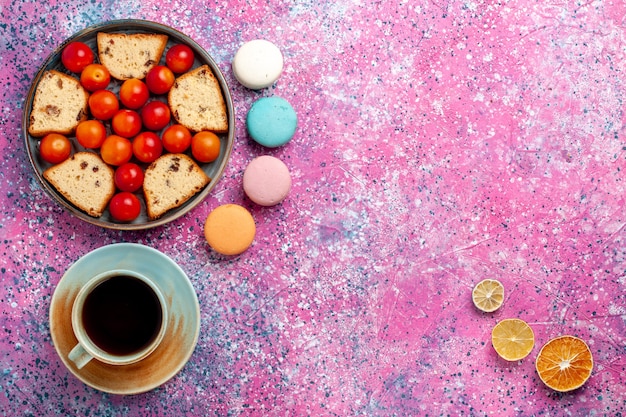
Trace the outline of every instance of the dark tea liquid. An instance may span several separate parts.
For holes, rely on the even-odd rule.
[[[84,327],[93,343],[108,353],[118,355],[125,355],[134,353],[145,347],[157,336],[162,320],[162,313],[161,306],[157,297],[153,290],[141,280],[128,276],[115,276],[101,283],[91,291],[85,300],[82,317]]]

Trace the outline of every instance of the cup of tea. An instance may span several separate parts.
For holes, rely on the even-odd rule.
[[[93,359],[112,365],[127,365],[140,361],[152,353],[160,344],[165,333],[168,314],[165,299],[159,288],[147,277],[132,271],[118,269],[102,273],[89,280],[80,290],[73,303],[71,316],[72,328],[79,343],[68,353],[68,358],[80,369]]]

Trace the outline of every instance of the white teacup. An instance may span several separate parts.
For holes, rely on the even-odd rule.
[[[165,333],[168,314],[165,299],[159,288],[147,277],[129,270],[111,270],[95,276],[82,287],[75,300],[72,309],[72,328],[79,343],[68,353],[68,358],[80,369],[93,359],[112,365],[128,365],[139,361],[151,354],[160,344]]]

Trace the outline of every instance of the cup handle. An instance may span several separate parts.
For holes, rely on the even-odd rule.
[[[84,349],[80,343],[72,349],[68,355],[68,358],[76,365],[78,369],[82,369],[93,357]]]

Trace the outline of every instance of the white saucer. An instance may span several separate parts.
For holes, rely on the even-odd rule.
[[[136,394],[148,391],[164,383],[180,371],[189,359],[194,350],[198,340],[200,324],[200,313],[198,300],[194,289],[185,272],[171,259],[157,250],[143,245],[132,243],[118,243],[98,248],[77,260],[66,272],[58,284],[51,301],[50,312],[50,329],[53,343],[63,363],[75,376],[87,385],[102,391],[114,394]],[[160,346],[148,357],[134,364],[121,366],[108,365],[93,359],[84,368],[79,369],[66,357],[77,342],[71,326],[71,311],[73,302],[80,289],[91,277],[111,269],[124,269],[133,270],[152,278],[161,290],[168,304],[170,315],[166,333]]]

